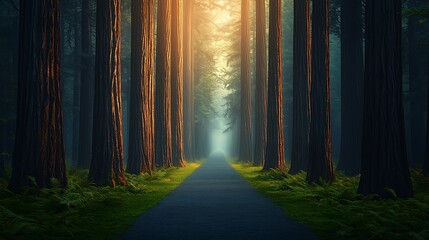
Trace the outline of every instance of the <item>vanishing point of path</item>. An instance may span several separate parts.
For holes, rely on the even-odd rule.
[[[296,222],[285,215],[282,209],[260,194],[253,188],[227,163],[223,154],[215,154],[206,161],[175,190],[156,206],[145,213],[136,220],[133,227],[124,233],[121,239],[141,239],[145,240],[164,239],[196,240],[211,239],[224,240],[228,239],[241,240],[262,239],[266,240],[275,239],[319,239],[306,227]]]

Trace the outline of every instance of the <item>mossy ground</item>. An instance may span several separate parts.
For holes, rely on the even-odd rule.
[[[45,189],[28,188],[21,194],[13,194],[6,189],[7,181],[0,178],[0,239],[111,239],[116,237],[132,225],[135,219],[144,212],[158,203],[167,195],[184,181],[195,169],[199,167],[201,163],[188,163],[187,168],[175,168],[157,171],[151,175],[146,174],[138,176],[127,174],[128,187],[97,187],[87,180],[88,170],[77,171],[69,174],[69,185],[67,189],[63,190],[59,188]]]
[[[318,235],[323,239],[429,239],[429,178],[424,177],[417,171],[412,171],[412,175],[415,196],[410,199],[381,199],[376,196],[363,197],[356,193],[359,177],[347,177],[340,173],[336,173],[336,181],[332,183],[323,183],[319,185],[308,184],[305,180],[305,172],[295,175],[291,175],[273,170],[261,173],[261,167],[254,167],[247,164],[231,162],[232,167],[237,170],[239,174],[245,178],[259,191],[270,198],[283,208],[287,215],[300,222],[307,225]]]

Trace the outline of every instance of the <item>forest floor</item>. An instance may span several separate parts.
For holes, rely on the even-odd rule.
[[[308,184],[305,180],[306,175],[304,171],[297,175],[291,175],[276,171],[261,172],[261,168],[241,163],[230,161],[232,167],[236,170],[255,187],[258,191],[267,196],[283,208],[287,215],[308,226],[323,239],[429,239],[429,178],[423,176],[417,171],[412,171],[412,176],[415,196],[410,199],[393,199],[389,200],[377,198],[377,196],[362,197],[356,193],[359,177],[347,177],[340,173],[336,173],[336,181],[332,183],[323,183],[319,185]]]
[[[174,191],[157,205],[138,218],[133,227],[123,234],[122,239],[182,239],[191,240],[210,239],[235,240],[244,239],[248,240],[257,239],[267,240],[272,239],[319,239],[307,227],[287,217],[281,208],[259,193],[228,164],[223,154],[214,154],[207,160],[188,178]]]
[[[69,185],[67,189],[63,190],[59,188],[45,189],[28,188],[21,194],[13,194],[6,189],[7,181],[0,178],[0,239],[110,239],[115,237],[131,226],[137,217],[157,204],[185,180],[193,171],[199,167],[201,163],[188,163],[187,168],[176,168],[165,170],[160,170],[150,175],[146,174],[138,176],[126,174],[128,187],[96,187],[87,180],[88,170],[73,172],[69,174]]]

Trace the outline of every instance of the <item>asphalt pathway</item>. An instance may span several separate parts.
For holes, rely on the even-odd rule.
[[[232,239],[237,240],[268,239],[318,239],[307,227],[296,222],[285,215],[281,208],[259,193],[246,182],[226,161],[222,153],[218,153],[213,155],[205,162],[175,190],[155,207],[149,210],[137,219],[134,224],[120,239],[142,239],[146,240],[164,239],[191,240],[216,239],[223,240]]]

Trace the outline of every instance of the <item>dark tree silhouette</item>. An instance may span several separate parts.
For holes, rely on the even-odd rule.
[[[126,181],[124,176],[122,130],[122,111],[121,88],[121,0],[97,0],[96,36],[97,42],[96,46],[95,85],[95,89],[93,139],[92,159],[89,174],[89,179],[93,181],[98,185],[105,186],[125,185]]]
[[[78,8],[79,2],[75,0],[74,5],[74,49],[73,58],[75,67],[73,71],[73,117],[72,140],[72,151],[71,164],[74,168],[76,165],[78,160],[79,144],[79,134],[80,108],[79,110],[80,104],[80,62],[80,58],[81,41],[80,34],[79,17],[80,19]]]
[[[311,96],[310,101],[311,117],[309,141],[309,161],[307,171],[307,182],[318,182],[322,179],[326,181],[330,181],[334,180],[334,176],[332,159],[331,146],[330,106],[330,102],[329,51],[329,0],[313,1],[312,26],[312,65]]]
[[[150,172],[154,166],[154,84],[153,80],[154,70],[154,0],[139,1],[131,1],[131,28],[132,33],[131,44],[131,80],[129,140],[127,172],[135,174],[139,174],[142,172]]]
[[[183,86],[183,114],[184,124],[183,129],[185,158],[188,160],[192,160],[194,156],[193,137],[194,104],[193,65],[193,46],[192,23],[192,18],[193,0],[187,0],[183,2],[184,5],[183,10],[184,14],[183,21]]]
[[[340,158],[337,169],[342,171],[349,176],[360,174],[362,135],[363,93],[363,45],[362,22],[362,0],[348,0],[346,1],[341,1],[341,149]]]
[[[429,111],[427,111],[427,119],[426,138],[426,142],[425,155],[424,162],[423,166],[422,171],[425,176],[429,176]],[[428,110],[429,108],[429,51],[428,49],[428,54],[427,79],[428,86],[427,89],[428,97],[427,95]],[[428,42],[428,47],[429,45],[429,40]]]
[[[180,19],[180,1],[172,1],[171,36],[171,101],[172,141],[172,161],[174,166],[181,167],[187,166],[184,157],[183,132],[183,57],[182,38],[181,40],[182,30]]]
[[[157,55],[156,60],[156,86],[155,103],[156,107],[155,114],[155,154],[156,164],[167,168],[173,166],[172,159],[172,146],[171,123],[171,0],[160,0],[158,3],[158,14],[157,18],[158,22],[157,26],[157,38],[156,51]]]
[[[251,98],[250,75],[250,38],[249,23],[250,19],[249,14],[249,0],[241,0],[241,81],[240,94],[241,92],[240,119],[240,140],[239,161],[252,161],[252,150],[251,127],[252,129],[251,120]]]
[[[282,41],[281,0],[270,0],[269,11],[269,53],[268,76],[268,95],[267,118],[267,141],[266,156],[263,168],[263,170],[276,169],[283,171],[285,170],[284,149],[283,117],[282,83]]]
[[[365,46],[365,63],[363,131],[362,158],[361,174],[358,193],[365,195],[376,194],[386,197],[392,196],[390,189],[394,191],[398,197],[409,197],[413,195],[412,186],[406,155],[402,87],[402,67],[401,24],[402,20],[401,13],[401,0],[366,0]]]
[[[288,173],[295,174],[302,170],[306,170],[308,162],[310,119],[310,112],[309,103],[310,99],[311,71],[311,59],[310,6],[310,0],[294,0],[294,33],[293,70],[293,124],[291,169]]]
[[[82,0],[82,5],[81,22],[82,26],[81,35],[81,69],[80,78],[81,76],[80,92],[79,137],[79,146],[77,164],[77,168],[89,168],[92,154],[92,135],[93,113],[93,103],[94,83],[91,75],[93,62],[91,60],[91,34],[89,20],[90,22],[90,0]]]
[[[38,187],[51,187],[51,178],[56,178],[64,188],[67,184],[65,160],[65,152],[63,128],[63,120],[60,71],[60,25],[59,2],[55,0],[36,0],[32,1],[20,1],[19,33],[18,97],[16,127],[16,135],[12,166],[12,174],[9,184],[9,189],[13,191],[19,191],[22,186],[30,184],[29,176],[34,177]]]
[[[265,1],[256,1],[256,67],[255,110],[255,140],[253,162],[255,166],[263,165],[265,161],[265,155],[267,127],[267,69],[266,46],[266,30],[265,7]]]

